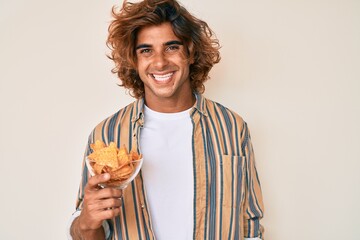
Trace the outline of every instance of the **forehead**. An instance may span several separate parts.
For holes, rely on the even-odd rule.
[[[137,35],[137,38],[136,45],[141,44],[161,44],[174,40],[180,40],[175,34],[170,23],[166,22],[159,25],[153,25],[144,27],[140,29]]]

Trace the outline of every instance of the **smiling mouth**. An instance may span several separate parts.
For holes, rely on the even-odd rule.
[[[164,75],[156,74],[149,74],[157,81],[159,81],[164,82],[168,80],[173,76],[174,72],[170,72],[172,73],[162,74]]]

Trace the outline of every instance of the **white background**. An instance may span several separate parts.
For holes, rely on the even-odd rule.
[[[250,126],[263,190],[266,209],[264,224],[268,240],[340,239],[359,240],[360,163],[360,0],[289,0],[262,1],[258,0],[184,0],[183,4],[198,17],[206,20],[216,33],[221,43],[222,61],[213,70],[204,95],[222,103],[242,115]],[[80,176],[81,161],[88,135],[96,124],[132,100],[121,87],[117,87],[117,78],[109,72],[114,65],[106,58],[107,48],[105,44],[111,6],[121,1],[91,0],[31,0],[0,1],[0,179],[2,184],[0,202],[0,239],[65,239],[66,224],[74,208]]]

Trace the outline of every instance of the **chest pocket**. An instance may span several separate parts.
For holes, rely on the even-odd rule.
[[[245,176],[245,156],[220,155],[219,157],[222,168],[222,192],[223,206],[227,207],[236,208],[242,204],[244,196]]]

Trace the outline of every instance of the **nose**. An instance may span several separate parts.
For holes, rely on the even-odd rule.
[[[162,52],[155,54],[153,61],[153,66],[158,70],[163,70],[165,66],[166,67],[168,63],[168,59],[167,58],[163,52]]]

